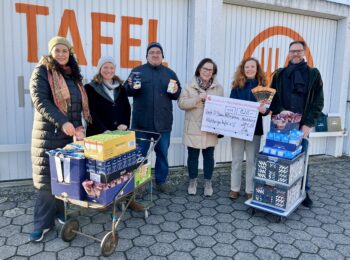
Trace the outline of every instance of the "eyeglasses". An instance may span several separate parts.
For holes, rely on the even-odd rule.
[[[205,72],[213,72],[213,69],[209,69],[204,67],[200,68]]]
[[[289,53],[294,54],[300,54],[305,51],[303,50],[305,49],[301,49],[297,50],[289,50]]]
[[[162,54],[161,51],[149,51],[148,54],[151,55],[161,55]]]

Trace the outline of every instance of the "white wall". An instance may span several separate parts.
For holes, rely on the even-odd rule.
[[[101,55],[110,55],[114,57],[117,63],[117,73],[123,80],[127,77],[132,67],[121,68],[121,43],[128,41],[127,37],[122,38],[122,16],[135,17],[142,20],[142,25],[131,25],[129,37],[140,40],[140,46],[130,46],[129,60],[138,60],[144,63],[149,36],[149,20],[157,20],[157,39],[163,46],[166,61],[177,74],[182,84],[186,83],[187,65],[187,38],[188,0],[139,0],[117,1],[112,0],[98,1],[78,1],[64,0],[60,1],[38,0],[5,0],[0,2],[1,21],[7,21],[0,24],[1,45],[0,52],[1,65],[0,76],[2,83],[0,87],[0,121],[3,125],[0,129],[0,180],[31,178],[30,148],[33,113],[28,88],[30,76],[37,61],[28,61],[27,19],[26,10],[19,11],[20,6],[24,4],[37,5],[36,10],[43,9],[47,14],[35,15],[37,35],[37,51],[35,55],[39,57],[47,53],[47,44],[50,38],[58,34],[63,13],[67,10],[72,10],[75,15],[84,54],[87,64],[81,65],[82,73],[89,81],[95,73],[95,67],[92,61],[92,52],[97,48],[92,46],[93,38],[92,13],[104,13],[114,18],[108,22],[100,22],[101,35],[113,41],[109,44],[101,43]],[[174,130],[172,134],[173,138],[182,138],[183,115],[174,101]],[[182,154],[183,148],[181,144],[174,144],[172,150],[177,151],[170,160],[172,165],[183,165],[183,157],[177,155]],[[67,38],[73,40],[69,30]],[[35,36],[32,31],[29,36]]]

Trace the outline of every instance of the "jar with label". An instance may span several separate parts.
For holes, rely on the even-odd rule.
[[[176,80],[170,79],[167,90],[167,92],[173,94],[175,92],[175,88]]]
[[[132,72],[133,76],[132,75],[133,87],[135,89],[140,89],[141,87],[141,72]]]

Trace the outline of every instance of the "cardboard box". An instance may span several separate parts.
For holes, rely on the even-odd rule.
[[[109,133],[101,134],[93,136],[88,137],[84,139],[84,153],[86,157],[94,159],[104,161],[102,160],[107,160],[132,150],[136,148],[136,140],[134,131],[121,131],[117,130]]]
[[[130,172],[134,170],[140,165],[143,160],[143,158],[140,147],[137,147],[136,149],[120,155],[111,159],[103,161],[93,159],[89,158],[86,160],[87,168],[90,178],[90,180],[100,183],[108,183],[116,179],[127,172]]]
[[[93,202],[98,203],[103,205],[107,205],[111,203],[115,198],[119,198],[128,194],[134,191],[134,186],[135,188],[134,181],[134,176],[132,176],[130,181],[128,184],[128,180],[125,181],[115,186],[105,190],[101,191],[100,195],[99,197],[95,197],[87,196],[87,200]],[[124,186],[125,186],[125,189],[121,192],[120,192]]]
[[[328,132],[334,132],[343,130],[341,128],[341,117],[339,116],[328,116],[327,120],[327,124]]]
[[[290,151],[292,151],[292,152],[298,149],[300,145],[297,145],[283,142],[271,140],[270,139],[266,139],[266,146],[268,147],[282,149]]]
[[[108,183],[119,178],[119,177],[124,175],[129,172],[131,172],[137,168],[139,164],[134,164],[134,165],[124,168],[121,170],[110,174],[100,173],[88,173],[89,177],[89,179],[97,183]]]
[[[298,130],[300,126],[300,123],[298,123],[284,122],[283,124],[279,124],[275,123],[271,120],[270,127],[270,131],[273,132],[277,132],[289,134],[290,131],[295,129]]]
[[[80,200],[84,200],[86,196],[86,193],[81,183],[86,179],[86,164],[85,159],[67,158],[53,155],[49,155],[50,170],[51,178],[51,186],[52,194],[54,195],[66,197],[73,199]]]
[[[135,187],[137,187],[141,185],[147,181],[151,179],[151,167],[150,163],[146,163],[148,164],[141,165],[138,169],[134,171],[135,183]]]

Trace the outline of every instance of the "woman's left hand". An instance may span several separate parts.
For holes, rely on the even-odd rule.
[[[123,131],[128,129],[129,128],[125,125],[123,124],[119,124],[121,125],[118,125],[117,129],[119,130],[123,130]]]

